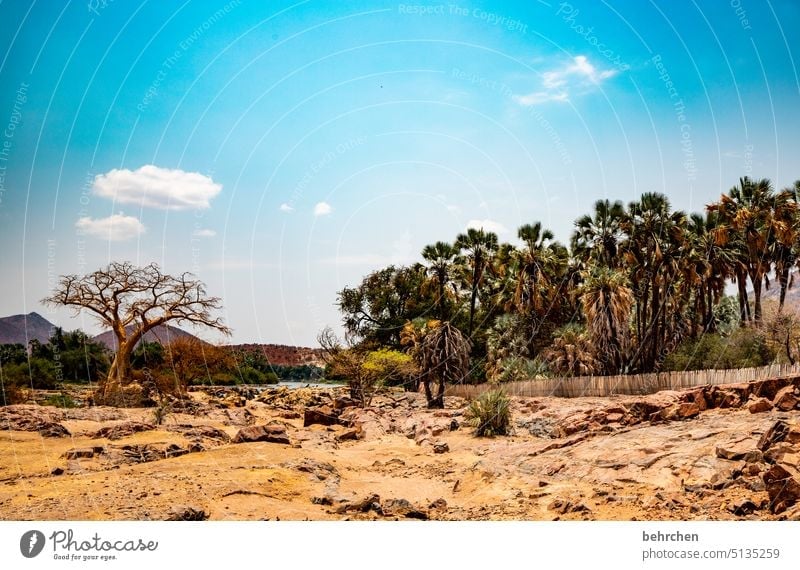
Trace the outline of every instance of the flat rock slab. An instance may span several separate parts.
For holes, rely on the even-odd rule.
[[[264,442],[283,444],[291,444],[285,427],[279,424],[271,424],[269,425],[263,425],[251,426],[243,428],[238,432],[233,441],[235,443]]]

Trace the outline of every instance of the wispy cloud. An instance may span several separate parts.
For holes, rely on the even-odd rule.
[[[333,209],[331,205],[325,202],[320,202],[315,205],[313,212],[314,216],[323,216],[328,215],[332,213]]]
[[[282,203],[279,207],[280,212],[290,213],[294,211],[293,207],[286,203]]]
[[[538,91],[526,95],[514,96],[514,99],[520,104],[524,106],[533,106],[552,101],[557,102],[565,102],[569,100],[568,93],[559,91],[559,92]]]
[[[90,217],[82,217],[76,222],[75,226],[78,231],[91,236],[112,241],[122,241],[134,238],[145,232],[145,227],[136,217],[130,216],[126,216],[122,213],[103,218],[94,219]]]
[[[574,88],[589,85],[599,85],[604,81],[616,75],[618,71],[614,69],[600,70],[588,61],[586,56],[580,55],[575,57],[572,61],[561,68],[547,71],[542,74],[542,80],[540,89],[525,95],[515,95],[514,99],[522,106],[532,106],[550,102],[569,102],[570,93]]]
[[[195,229],[192,234],[195,237],[213,237],[217,235],[215,230],[207,229]]]
[[[203,174],[175,169],[165,169],[150,164],[133,171],[126,169],[114,169],[104,174],[96,176],[93,185],[93,194],[112,199],[123,204],[134,204],[145,207],[169,210],[206,209],[210,207],[210,200],[221,192],[222,186]]]

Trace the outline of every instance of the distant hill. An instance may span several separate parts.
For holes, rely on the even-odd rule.
[[[167,325],[160,325],[145,333],[144,340],[148,342],[157,342],[163,345],[179,338],[190,338],[195,339],[201,342],[205,342],[194,335],[179,328]],[[117,346],[116,341],[116,337],[113,332],[109,330],[98,335],[93,338],[94,341],[102,343],[112,350],[116,350]],[[131,333],[134,329],[133,325],[126,327],[126,332]]]
[[[263,353],[269,362],[274,365],[291,366],[295,366],[307,364],[323,367],[324,363],[322,356],[323,349],[282,345],[268,344],[258,344],[252,343],[250,344],[231,345],[231,348],[248,351],[255,351]]]
[[[47,342],[50,337],[55,325],[50,322],[36,312],[32,312],[25,315],[16,315],[0,318],[0,344],[13,344],[17,343],[26,345],[28,341],[35,339],[41,342]]]

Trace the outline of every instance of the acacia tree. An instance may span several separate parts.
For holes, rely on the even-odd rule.
[[[106,267],[84,276],[70,275],[62,276],[52,295],[42,300],[45,305],[72,307],[76,314],[83,310],[89,311],[102,325],[110,328],[116,337],[117,350],[105,380],[100,385],[97,396],[97,402],[113,405],[123,404],[125,399],[123,389],[131,383],[131,356],[137,344],[149,330],[169,322],[202,325],[229,335],[231,331],[219,318],[212,318],[212,311],[221,309],[220,298],[207,296],[204,284],[186,272],[177,277],[163,273],[155,262],[141,268],[127,262],[113,262]]]

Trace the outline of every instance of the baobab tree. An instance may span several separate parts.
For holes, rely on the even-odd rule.
[[[131,356],[135,347],[147,332],[156,327],[171,322],[178,324],[187,323],[208,327],[229,335],[231,331],[220,319],[212,317],[212,311],[221,309],[220,298],[207,296],[204,284],[186,272],[177,277],[164,274],[155,262],[141,268],[127,262],[114,262],[104,268],[84,276],[71,275],[61,276],[53,294],[41,301],[46,305],[72,307],[77,315],[83,310],[90,312],[102,325],[110,328],[116,337],[117,350],[105,381],[101,382],[96,398],[99,403],[114,405],[125,404],[124,388],[131,383]]]

